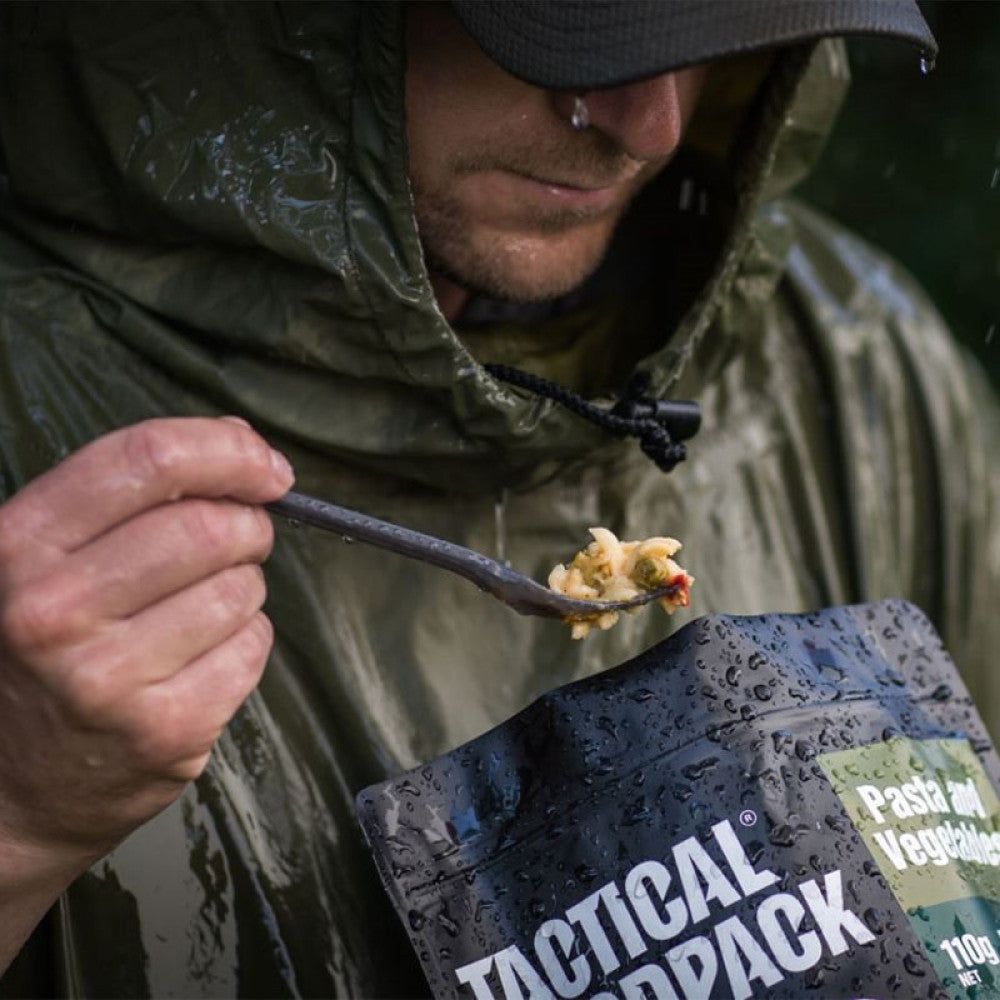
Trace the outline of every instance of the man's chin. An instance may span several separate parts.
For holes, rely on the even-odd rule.
[[[471,245],[451,249],[451,253],[437,254],[425,247],[428,269],[474,294],[516,303],[538,303],[563,297],[579,287],[600,265],[607,247],[609,234],[588,245],[561,246],[562,241],[539,239],[496,240],[483,247]]]

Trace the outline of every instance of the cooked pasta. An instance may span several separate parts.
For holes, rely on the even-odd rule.
[[[689,589],[694,580],[671,558],[683,547],[678,540],[667,537],[655,537],[642,541],[621,541],[608,529],[597,527],[589,529],[594,540],[567,565],[559,564],[549,574],[548,585],[552,589],[574,599],[606,601],[624,601],[638,596],[642,591],[673,587],[674,591],[656,601],[669,613],[689,605]],[[618,622],[619,612],[611,610],[583,620],[571,619],[573,639],[584,638],[594,627],[604,630]]]

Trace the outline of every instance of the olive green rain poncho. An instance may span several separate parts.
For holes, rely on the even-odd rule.
[[[995,403],[952,345],[931,306],[903,271],[840,228],[781,195],[803,176],[821,146],[849,77],[842,45],[831,41],[728,67],[709,86],[687,148],[635,212],[626,272],[644,276],[638,290],[611,276],[573,308],[529,324],[481,323],[457,336],[435,308],[412,215],[404,148],[403,19],[396,4],[9,5],[2,14],[2,132],[9,182],[0,235],[0,471],[6,495],[97,435],[150,416],[238,412],[292,457],[301,490],[504,557],[538,578],[581,546],[598,523],[627,538],[674,533],[686,543],[681,559],[697,579],[690,610],[669,618],[651,611],[576,644],[557,622],[522,618],[446,572],[284,524],[267,568],[277,644],[264,681],[221,738],[205,775],[174,804],[76,883],[36,934],[5,982],[7,992],[99,996],[417,995],[426,989],[358,832],[352,802],[360,787],[439,754],[506,718],[544,690],[625,660],[699,613],[797,611],[891,595],[905,596],[930,613],[997,731],[1000,548]],[[666,476],[638,450],[550,403],[493,381],[482,361],[513,363],[611,401],[634,367],[648,374],[653,396],[698,400],[705,419],[686,462]]]

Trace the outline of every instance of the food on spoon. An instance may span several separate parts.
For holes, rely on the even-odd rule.
[[[671,558],[682,548],[681,542],[669,537],[655,537],[640,541],[621,541],[608,529],[599,527],[589,529],[594,540],[567,565],[559,564],[549,573],[548,584],[551,589],[571,598],[614,602],[629,600],[646,591],[672,587],[671,592],[656,601],[669,613],[689,605],[689,589],[694,579]],[[594,626],[605,631],[618,621],[619,612],[611,610],[585,619],[567,619],[572,625],[572,638],[584,638]]]

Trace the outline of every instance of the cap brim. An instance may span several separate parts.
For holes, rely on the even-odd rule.
[[[451,0],[459,19],[488,55],[509,73],[546,89],[581,91],[624,84],[713,59],[838,35],[871,35],[900,39],[916,45],[929,60],[937,54],[937,44],[914,0],[610,0]]]

